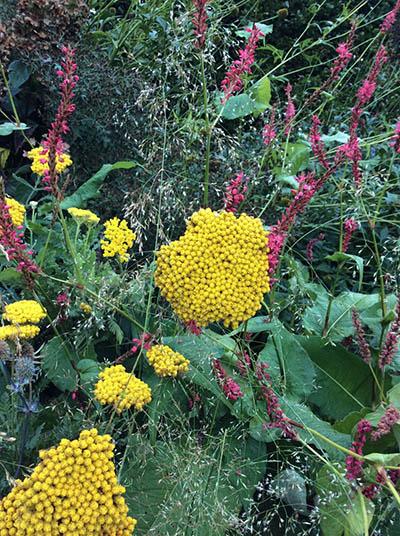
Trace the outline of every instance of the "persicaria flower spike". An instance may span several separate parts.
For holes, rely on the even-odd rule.
[[[395,22],[400,11],[400,0],[397,0],[395,5],[394,7],[386,16],[380,27],[380,31],[384,34],[390,31],[392,28]]]
[[[322,166],[327,169],[329,168],[329,165],[324,145],[319,130],[321,123],[317,115],[312,115],[312,124],[310,134],[310,139],[312,150],[314,155]]]
[[[372,431],[372,426],[370,422],[365,419],[361,419],[357,425],[357,429],[354,440],[352,446],[350,450],[362,457],[363,449],[367,439],[367,434]],[[351,455],[346,457],[346,478],[349,480],[356,480],[362,474],[363,462],[364,461]]]
[[[226,187],[224,203],[226,203],[224,207],[227,212],[231,212],[236,213],[240,204],[245,200],[245,195],[247,191],[247,184],[249,179],[245,176],[243,172],[239,172],[230,182]]]
[[[394,425],[400,422],[400,412],[393,405],[389,405],[386,409],[384,415],[380,419],[377,425],[377,429],[372,432],[371,438],[375,441],[386,435],[390,433]]]
[[[296,112],[295,106],[292,99],[292,87],[290,83],[288,83],[285,89],[285,93],[287,97],[287,105],[285,113],[285,135],[289,135],[292,127],[292,123],[295,116]]]
[[[306,246],[306,255],[309,262],[313,262],[314,258],[314,247],[325,239],[325,235],[321,232],[317,237],[310,240],[308,242]]]
[[[192,21],[194,28],[194,33],[196,38],[195,43],[196,48],[200,49],[204,48],[206,38],[207,26],[207,12],[206,8],[209,0],[193,0],[195,11]]]
[[[235,401],[239,398],[243,398],[243,393],[241,392],[240,387],[226,372],[221,363],[219,359],[213,359],[213,366],[214,372],[219,382],[226,397],[231,400]]]
[[[221,84],[222,91],[225,93],[222,99],[222,103],[225,104],[233,94],[241,90],[244,84],[243,80],[243,76],[248,73],[251,73],[251,68],[255,61],[255,52],[257,48],[257,44],[259,40],[264,34],[254,24],[253,28],[247,28],[246,31],[251,33],[244,49],[239,50],[239,59],[235,60],[226,74]]]
[[[352,310],[352,322],[355,329],[356,337],[360,354],[365,363],[369,364],[371,361],[371,351],[367,342],[365,332],[362,325],[360,317],[357,310],[354,307]]]
[[[396,307],[395,318],[386,336],[385,341],[379,356],[378,364],[381,369],[384,369],[384,367],[391,364],[396,354],[399,345],[400,333],[400,296],[399,294]]]
[[[345,253],[348,249],[353,234],[359,227],[359,223],[353,218],[349,218],[344,222],[344,226],[345,234],[343,240],[342,248],[342,252]]]
[[[131,353],[136,353],[142,346],[145,350],[149,351],[152,345],[153,337],[150,333],[145,332],[139,337],[141,338],[133,338],[132,342],[134,343],[134,344],[131,349]]]
[[[262,134],[263,138],[264,145],[269,146],[277,136],[277,134],[275,124],[275,120],[276,110],[274,106],[271,111],[268,123],[264,125]]]
[[[391,144],[397,154],[400,154],[400,120],[396,122],[393,138],[393,142],[392,140]]]

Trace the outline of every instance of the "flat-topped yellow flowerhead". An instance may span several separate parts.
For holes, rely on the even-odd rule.
[[[62,439],[58,446],[39,453],[41,460],[30,476],[22,481],[17,479],[15,486],[8,495],[0,501],[0,535],[31,536],[131,536],[138,521],[128,516],[128,509],[123,496],[125,488],[118,483],[113,460],[113,451],[114,447],[110,435],[100,435],[96,429],[81,431],[78,439],[72,440]]]
[[[35,337],[40,333],[40,329],[38,326],[30,324],[23,325],[10,325],[0,326],[0,340],[31,339]]]
[[[100,219],[96,214],[89,210],[77,208],[76,207],[72,207],[67,210],[68,212],[75,221],[79,224],[85,224],[88,226],[96,225],[100,220]]]
[[[19,228],[22,224],[23,226],[26,211],[25,207],[20,203],[14,199],[6,196],[6,203],[14,226]]]
[[[100,242],[104,257],[113,257],[117,256],[121,262],[127,262],[129,259],[128,250],[131,248],[136,237],[135,233],[129,228],[126,220],[121,220],[115,217],[106,221],[104,225],[105,229],[104,234],[104,238]]]
[[[99,375],[99,380],[95,386],[94,393],[97,400],[103,405],[113,405],[117,413],[121,413],[124,410],[133,407],[137,410],[142,410],[145,404],[151,402],[151,389],[147,384],[126,371],[124,365],[107,366]]]
[[[22,300],[5,305],[4,309],[3,319],[7,320],[13,324],[17,324],[20,325],[29,323],[33,324],[37,324],[46,317],[46,311],[41,304],[34,300]]]
[[[31,168],[32,172],[36,173],[37,175],[42,176],[49,170],[48,159],[48,149],[45,149],[42,145],[32,149],[27,153],[28,158],[32,160]],[[72,160],[66,152],[61,154],[56,154],[56,172],[61,173],[68,167],[72,165]]]
[[[264,294],[269,291],[267,234],[260,219],[243,214],[238,217],[232,213],[223,211],[219,213],[206,209],[201,209],[189,218],[185,233],[176,241],[161,247],[157,255],[157,266],[155,274],[155,281],[162,294],[171,304],[177,315],[186,323],[193,321],[200,327],[213,322],[222,322],[227,326],[237,327],[240,323],[254,316],[260,307]]]
[[[154,369],[155,373],[159,376],[164,377],[170,376],[175,377],[180,373],[184,373],[188,370],[190,362],[184,356],[179,353],[174,351],[169,347],[165,345],[153,345],[147,352],[147,359]]]

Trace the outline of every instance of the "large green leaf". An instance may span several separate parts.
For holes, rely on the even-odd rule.
[[[326,337],[332,341],[339,342],[354,333],[354,328],[352,323],[351,314],[352,308],[356,308],[360,313],[374,305],[379,301],[379,294],[374,294],[366,295],[358,293],[349,292],[345,292],[333,299],[330,311],[328,326],[326,332]],[[316,296],[314,303],[306,309],[303,318],[303,324],[305,329],[312,334],[322,335],[325,327],[325,321],[329,303],[329,296],[323,287],[320,287],[320,291]],[[315,289],[313,285],[313,292]]]
[[[364,265],[364,261],[362,257],[356,255],[352,255],[342,252],[335,252],[334,254],[324,257],[327,259],[339,263],[350,261],[355,262],[359,272],[359,285],[358,289],[360,292],[362,285],[363,281]]]
[[[70,196],[65,198],[61,203],[61,209],[67,209],[73,207],[83,208],[88,200],[98,197],[100,193],[100,189],[106,177],[111,171],[121,169],[131,169],[138,164],[134,161],[121,161],[113,164],[106,164],[101,167],[99,171],[78,188],[75,193]]]
[[[57,336],[50,340],[44,347],[42,351],[43,360],[42,363],[43,368],[46,373],[46,377],[62,391],[72,391],[76,388],[77,382],[77,374],[73,365],[72,362],[74,358],[68,350],[67,343],[62,338]]]
[[[259,360],[269,364],[269,372],[274,385],[276,386],[281,385],[284,393],[293,398],[304,400],[312,391],[314,387],[315,371],[314,365],[307,352],[302,346],[297,336],[287,331],[283,325],[277,320],[274,320],[265,326],[268,326],[271,334],[266,345],[259,355]]]
[[[246,93],[242,93],[242,94],[230,97],[226,104],[223,105],[222,113],[221,114],[223,118],[231,120],[236,119],[247,116],[253,113],[255,106],[255,104],[251,97]]]
[[[26,129],[29,127],[24,123],[19,123],[19,125],[16,124],[11,122],[5,122],[1,124],[0,125],[0,136],[7,136],[11,134],[12,132]]]
[[[225,104],[221,104],[221,96],[218,94],[216,103],[222,117],[229,120],[245,117],[252,114],[257,115],[265,111],[269,105],[271,97],[271,87],[269,77],[263,77],[255,83],[245,92],[239,95],[231,96]]]
[[[317,390],[310,395],[309,401],[317,406],[322,414],[333,419],[342,419],[350,413],[371,406],[373,387],[373,380],[368,366],[363,362],[361,358],[350,352],[340,345],[334,345],[319,337],[301,337],[299,340],[316,367],[316,380]]]

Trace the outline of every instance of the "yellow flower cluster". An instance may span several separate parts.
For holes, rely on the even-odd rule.
[[[115,257],[117,254],[121,262],[126,262],[129,258],[127,251],[131,248],[136,237],[135,233],[129,228],[126,220],[121,220],[116,217],[106,221],[104,225],[105,229],[104,236],[105,238],[100,241],[101,247],[103,251],[103,255],[106,257]]]
[[[29,323],[36,324],[46,317],[46,311],[37,301],[31,300],[20,300],[20,301],[9,304],[5,306],[4,311],[3,318],[14,324],[18,324],[19,325]]]
[[[18,227],[22,225],[24,221],[26,210],[24,206],[14,199],[6,196],[6,203],[9,208],[9,212],[14,226]]]
[[[37,175],[42,176],[49,170],[48,161],[48,150],[43,148],[43,146],[39,146],[32,149],[27,153],[27,157],[32,160],[31,168],[32,172],[36,173]],[[68,167],[72,165],[72,160],[67,153],[56,154],[56,169],[57,173],[61,173]]]
[[[171,376],[176,377],[179,373],[183,373],[187,372],[190,362],[184,356],[179,353],[174,351],[169,347],[165,345],[153,345],[147,352],[147,359],[154,369],[156,374],[162,377]]]
[[[119,413],[134,406],[136,410],[141,410],[143,406],[151,401],[151,389],[147,384],[126,371],[123,365],[116,365],[105,368],[99,375],[100,379],[95,386],[95,397],[102,405],[113,404],[118,414]]]
[[[97,223],[101,220],[96,214],[89,210],[82,209],[74,207],[70,207],[72,208],[67,209],[68,212],[72,217],[78,224],[85,224],[89,226],[98,224]]]
[[[47,536],[65,535],[70,536],[131,536],[137,521],[128,516],[128,509],[123,496],[125,488],[118,484],[113,461],[113,446],[110,435],[99,435],[96,429],[81,431],[79,438],[72,441],[63,438],[59,445],[48,450],[40,452],[41,461],[36,467],[30,477],[22,481],[17,479],[15,487],[0,503],[0,536]]]
[[[267,234],[260,219],[243,214],[238,217],[229,212],[214,213],[209,209],[201,209],[189,218],[185,233],[180,239],[160,248],[157,257],[155,280],[163,296],[168,300],[179,317],[185,322],[195,321],[198,326],[205,326],[212,322],[223,321],[226,326],[236,327],[242,322],[252,317],[260,307],[265,292],[269,291]]]
[[[12,325],[0,326],[0,340],[5,340],[12,339],[10,340],[21,339],[31,339],[37,336],[41,329],[37,326],[29,324],[24,325]]]
[[[91,314],[92,310],[92,308],[88,303],[82,302],[81,302],[79,306],[81,311],[85,314],[87,315]]]
[[[3,318],[11,323],[11,325],[0,326],[0,340],[13,339],[31,339],[38,335],[40,331],[39,327],[33,324],[38,324],[46,315],[46,310],[37,302],[33,300],[23,300],[6,305],[4,309]]]

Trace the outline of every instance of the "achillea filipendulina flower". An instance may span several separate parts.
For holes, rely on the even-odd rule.
[[[129,228],[126,220],[121,220],[115,217],[104,223],[105,230],[104,233],[104,238],[100,242],[104,257],[113,257],[117,256],[121,262],[126,262],[130,259],[127,251],[131,248],[136,237],[135,233]]]
[[[151,389],[147,384],[126,371],[124,366],[119,364],[105,368],[99,375],[99,380],[96,385],[94,390],[95,398],[103,405],[113,405],[117,413],[119,413],[133,406],[136,410],[142,410],[145,404],[151,402]]]
[[[381,351],[379,357],[378,363],[379,367],[383,370],[385,366],[390,365],[395,357],[397,350],[399,346],[400,334],[400,296],[399,294],[396,307],[395,318],[387,334]]]
[[[314,155],[322,166],[327,169],[329,168],[329,164],[327,159],[327,155],[325,149],[319,130],[321,123],[317,115],[312,115],[312,124],[310,134],[310,139],[312,150]]]
[[[400,422],[400,412],[393,405],[389,405],[386,409],[384,415],[380,419],[377,425],[377,429],[371,433],[371,438],[375,441],[388,434],[391,432],[394,425]]]
[[[21,300],[16,302],[6,305],[4,309],[3,318],[14,324],[20,325],[28,323],[32,324],[36,324],[46,317],[46,311],[41,304],[34,300]]]
[[[39,176],[43,176],[49,173],[49,150],[41,146],[38,147],[34,148],[27,152],[27,157],[32,160],[31,168],[32,172]],[[55,169],[58,175],[59,174],[66,170],[66,169],[73,164],[72,160],[68,154],[63,152],[58,152],[56,155],[56,162]]]
[[[359,455],[362,456],[363,452],[363,449],[367,439],[367,434],[372,431],[372,425],[367,419],[363,419],[358,422],[355,437],[350,450]],[[349,480],[355,480],[360,477],[362,473],[363,461],[351,455],[346,457],[346,478]]]
[[[118,484],[113,458],[114,446],[109,435],[100,435],[96,429],[81,431],[78,439],[72,440],[62,439],[58,446],[39,453],[41,460],[30,476],[22,480],[17,480],[15,486],[8,495],[0,501],[0,534],[23,536],[55,535],[82,536],[131,536],[136,524],[136,520],[128,516],[128,509],[123,496],[125,488]]]
[[[345,234],[343,240],[342,248],[342,252],[345,253],[348,249],[353,234],[359,227],[359,223],[353,218],[348,218],[344,223],[344,228]]]
[[[89,304],[85,302],[81,302],[79,305],[80,310],[84,313],[84,314],[89,315],[92,313],[92,308]]]
[[[27,249],[27,245],[23,241],[23,234],[14,225],[9,208],[8,202],[5,198],[0,196],[0,252],[4,254],[8,261],[15,261],[17,265],[16,269],[22,273],[29,286],[32,286],[32,274],[38,272],[39,268],[32,260],[31,256],[33,252]]]
[[[275,107],[272,107],[270,114],[268,123],[265,124],[263,128],[262,137],[263,135],[263,141],[264,145],[269,146],[277,136],[277,134],[275,124],[275,119],[276,111]]]
[[[394,7],[386,16],[380,27],[380,31],[384,34],[390,31],[393,26],[400,11],[400,0],[397,0],[395,5]]]
[[[325,237],[324,233],[320,233],[317,237],[310,240],[308,242],[306,246],[306,255],[309,262],[313,262],[314,258],[314,246],[325,239]]]
[[[247,191],[247,184],[249,179],[245,176],[243,172],[239,172],[230,182],[226,187],[224,203],[224,208],[227,212],[231,212],[236,213],[240,205],[245,199],[245,195]]]
[[[256,368],[255,374],[258,381],[262,396],[267,404],[266,410],[270,420],[270,422],[264,424],[265,429],[277,428],[281,429],[284,437],[295,440],[297,439],[297,434],[289,420],[281,408],[277,397],[272,388],[271,378],[267,370],[269,366],[267,363],[259,363]]]
[[[5,198],[7,204],[9,213],[11,217],[13,223],[15,227],[19,227],[23,225],[25,216],[26,210],[24,206],[14,199],[9,197]]]
[[[214,359],[212,363],[214,372],[219,382],[226,397],[231,400],[235,401],[238,399],[243,397],[240,387],[226,372],[221,363],[219,359]]]
[[[88,226],[96,225],[100,220],[100,219],[96,214],[89,210],[77,208],[76,207],[72,207],[67,210],[68,212],[75,221],[79,224],[85,224]]]
[[[190,362],[184,356],[179,353],[174,351],[169,347],[165,345],[153,345],[147,352],[147,358],[150,364],[154,369],[155,373],[159,376],[164,377],[170,376],[175,377],[179,374],[187,372]]]
[[[292,92],[292,87],[290,83],[288,83],[285,89],[285,93],[287,97],[287,104],[285,114],[285,135],[289,135],[292,127],[292,123],[296,113],[295,105],[294,105],[291,94]]]
[[[352,310],[352,322],[355,329],[355,332],[360,354],[365,363],[369,364],[371,361],[371,351],[368,344],[366,340],[366,336],[357,310],[354,307]]]
[[[246,28],[246,31],[250,33],[250,35],[244,49],[239,50],[239,59],[235,60],[226,74],[221,84],[222,91],[224,92],[224,96],[222,99],[222,103],[226,103],[233,94],[241,90],[244,84],[243,77],[246,73],[251,73],[251,68],[255,61],[255,52],[257,48],[257,44],[259,40],[264,34],[254,24],[253,28]]]
[[[157,257],[157,266],[155,274],[155,281],[162,294],[171,304],[177,315],[186,323],[194,320],[200,328],[212,322],[223,322],[227,326],[237,327],[239,323],[251,318],[260,307],[263,296],[269,290],[267,233],[263,228],[262,221],[244,214],[237,217],[232,213],[225,212],[217,213],[207,209],[201,209],[189,219],[186,231],[180,239],[160,248]]]
[[[206,38],[207,28],[207,12],[206,8],[209,0],[193,0],[193,4],[195,8],[195,12],[192,21],[194,28],[194,33],[196,37],[195,44],[196,48],[200,49],[204,48]]]
[[[27,339],[31,339],[35,337],[40,333],[40,329],[38,326],[30,324],[23,325],[10,325],[0,326],[0,340],[6,340]]]

